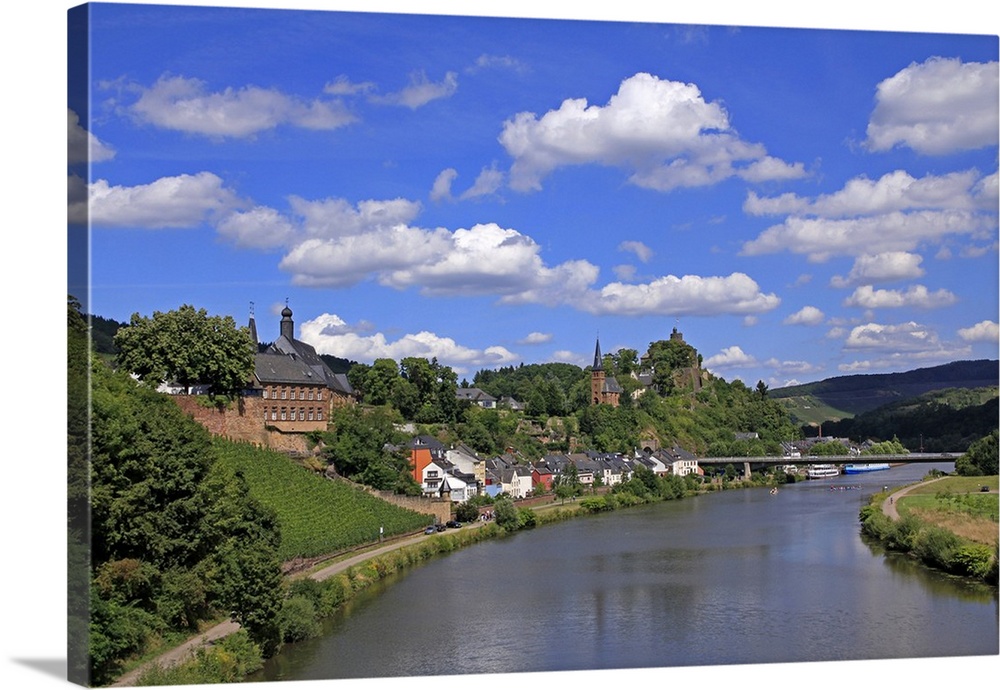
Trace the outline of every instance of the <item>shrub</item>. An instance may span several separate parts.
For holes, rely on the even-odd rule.
[[[279,615],[279,624],[283,642],[295,642],[307,639],[318,635],[321,628],[317,619],[316,608],[312,600],[304,595],[294,595],[284,601]]]
[[[531,528],[536,525],[536,514],[531,508],[519,508],[517,512],[518,524],[518,529]]]
[[[597,497],[588,497],[581,500],[580,505],[583,510],[593,513],[596,513],[611,510],[611,508],[605,498],[601,496]]]
[[[479,517],[479,510],[477,506],[468,502],[464,502],[459,504],[456,508],[455,516],[457,520],[464,523],[475,522]]]
[[[141,676],[137,682],[138,686],[209,684],[238,682],[244,680],[245,676],[262,668],[263,661],[260,649],[250,638],[246,631],[241,630],[224,638],[217,644],[199,648],[191,661],[167,668],[155,666]]]
[[[949,570],[955,553],[961,545],[961,540],[953,533],[937,526],[929,526],[919,532],[913,537],[911,549],[916,556],[929,565],[934,565]]]
[[[950,569],[959,574],[985,579],[989,577],[991,570],[995,571],[996,565],[992,551],[988,546],[980,544],[966,544],[955,549],[952,556]]]

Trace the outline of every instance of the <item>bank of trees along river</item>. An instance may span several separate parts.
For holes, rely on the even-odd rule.
[[[881,503],[887,499],[886,494],[878,494],[861,510],[860,517],[863,533],[877,540],[889,549],[911,554],[927,565],[947,572],[997,585],[1000,556],[1000,537],[998,533],[998,509],[1000,502],[998,492],[998,431],[974,443],[955,463],[957,478],[944,478],[925,487],[917,487],[898,502],[899,519],[894,520],[885,514]]]

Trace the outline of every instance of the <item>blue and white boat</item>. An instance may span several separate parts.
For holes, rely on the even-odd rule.
[[[858,463],[845,465],[843,470],[845,474],[859,474],[863,473],[890,469],[890,463]]]

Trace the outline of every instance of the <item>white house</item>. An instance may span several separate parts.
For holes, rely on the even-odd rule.
[[[497,399],[478,388],[458,388],[456,391],[456,398],[461,401],[469,401],[485,409],[495,409],[497,406]]]
[[[667,450],[658,450],[653,455],[667,466],[670,473],[682,477],[691,474],[700,474],[702,473],[698,466],[698,458],[693,455],[682,448],[675,446]]]
[[[533,489],[531,472],[530,468],[521,466],[515,466],[500,471],[500,482],[502,487],[502,491],[508,494],[513,498],[517,499],[526,497]]]
[[[425,496],[439,496],[448,491],[453,502],[464,502],[478,493],[478,485],[473,475],[462,472],[450,462],[446,460],[434,460],[423,468],[423,481],[421,485],[422,491]]]

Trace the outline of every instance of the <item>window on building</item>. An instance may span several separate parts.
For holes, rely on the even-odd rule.
[[[277,408],[272,406],[271,411],[271,417],[272,421],[277,420]]]
[[[304,421],[305,419],[305,410],[301,407],[298,412],[298,417],[299,421]]]
[[[308,399],[310,400],[314,400],[315,390],[314,392],[311,388],[308,395]]]
[[[282,388],[281,397],[282,400],[287,399],[287,392],[288,394],[287,388]]]
[[[322,390],[317,390],[317,400],[322,400],[323,398],[323,394]]]
[[[281,408],[280,419],[284,422],[287,418],[287,411],[285,407]]]
[[[262,398],[266,399],[268,396],[268,390],[269,389],[265,388],[262,391]]]
[[[313,422],[315,414],[313,408],[309,408],[308,413],[308,420]]]

